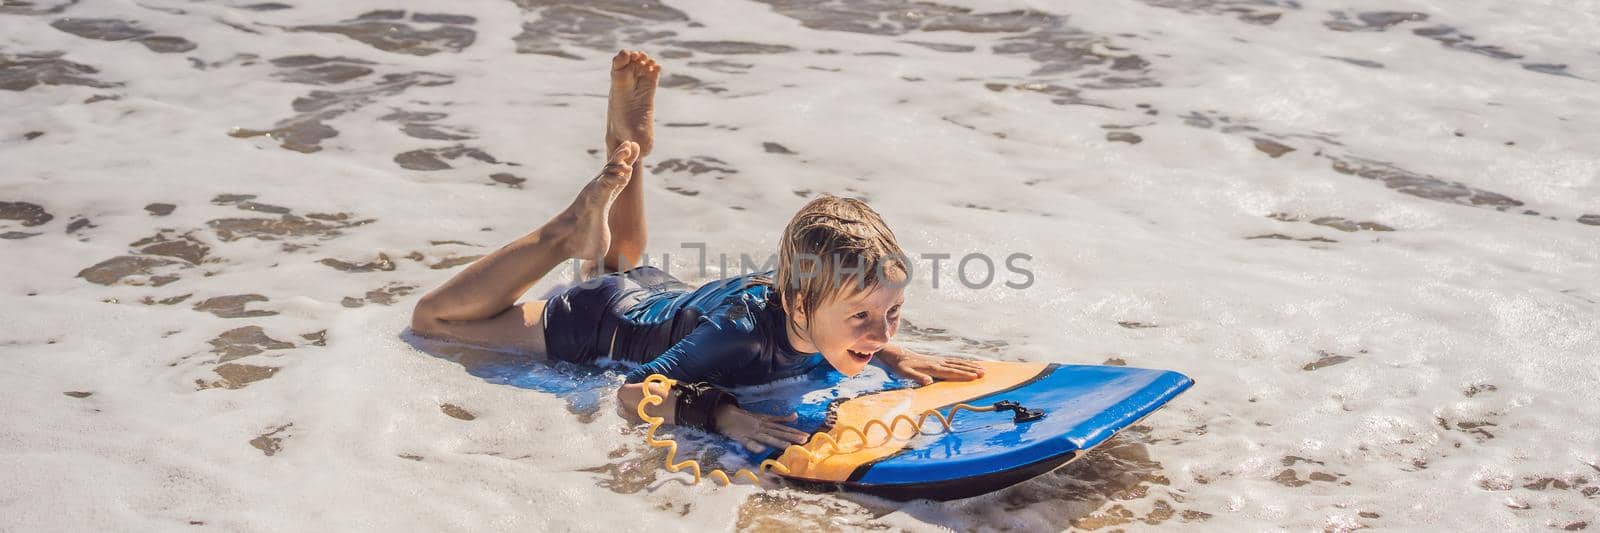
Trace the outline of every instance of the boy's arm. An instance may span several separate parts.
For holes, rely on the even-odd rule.
[[[662,374],[685,385],[710,383],[729,368],[747,363],[748,331],[722,316],[708,316],[690,333],[656,358],[629,372],[617,394],[619,415],[634,423],[642,422],[637,415],[637,407],[645,396],[645,379],[654,374]],[[808,435],[785,424],[796,419],[795,414],[771,415],[755,413],[739,408],[731,395],[714,388],[703,389],[684,401],[698,410],[688,413],[678,413],[681,391],[655,385],[650,391],[665,398],[662,404],[645,408],[648,414],[663,417],[666,424],[688,424],[715,431],[734,439],[753,452],[769,446],[781,448],[790,444],[804,443]]]
[[[968,381],[981,378],[984,374],[982,366],[973,361],[964,359],[940,357],[924,355],[894,344],[888,344],[883,347],[877,355],[890,370],[899,375],[914,379],[924,385],[932,383],[935,379],[957,381]]]

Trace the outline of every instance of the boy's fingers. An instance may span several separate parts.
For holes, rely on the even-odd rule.
[[[773,434],[788,441],[798,444],[802,444],[810,437],[805,433],[787,426],[777,425],[773,425],[768,428],[769,433]]]
[[[759,434],[754,437],[754,439],[766,445],[774,448],[781,449],[787,446],[789,443],[775,436],[764,434]],[[753,450],[758,452],[761,450]]]
[[[758,443],[752,440],[744,438],[737,438],[736,440],[742,444],[747,450],[753,453],[759,453],[765,449],[765,447]]]

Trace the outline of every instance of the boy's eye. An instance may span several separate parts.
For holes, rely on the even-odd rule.
[[[867,312],[863,311],[855,314],[850,317],[856,319],[867,319]]]

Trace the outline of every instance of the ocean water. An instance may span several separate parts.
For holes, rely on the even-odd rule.
[[[1600,525],[1600,83],[1600,1],[1123,0],[1118,2],[690,0],[598,1],[0,0],[0,527],[0,531],[551,530],[1223,530],[1580,530]],[[608,58],[622,47],[650,52],[665,65],[647,187],[652,252],[692,283],[717,277],[694,269],[696,242],[713,254],[768,256],[789,213],[820,192],[863,197],[882,213],[910,252],[951,257],[911,287],[900,342],[921,351],[990,359],[1128,365],[1184,371],[1199,385],[1156,414],[1069,467],[998,493],[962,501],[904,503],[783,488],[687,486],[613,411],[614,373],[527,363],[507,354],[424,342],[404,334],[414,299],[476,257],[544,222],[600,167]],[[981,289],[959,283],[961,257],[1027,255]],[[983,279],[982,261],[967,263],[966,280]]]

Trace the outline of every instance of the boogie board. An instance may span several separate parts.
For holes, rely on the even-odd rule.
[[[801,485],[849,490],[896,499],[958,499],[994,491],[1058,469],[1164,405],[1194,383],[1178,372],[1111,366],[1000,362],[980,362],[986,370],[983,379],[965,382],[943,381],[924,386],[890,377],[875,365],[855,378],[845,378],[830,369],[795,386],[737,393],[747,409],[775,414],[795,412],[799,417],[792,425],[809,433],[824,432],[845,443],[848,451],[813,461],[790,449],[746,455],[751,465],[772,458],[790,469],[784,477]],[[870,448],[840,428],[862,427],[875,418],[889,424],[898,413],[913,417],[932,408],[944,415],[957,403],[983,407],[1006,401],[1018,408],[985,412],[959,411],[952,417],[950,431],[930,416],[921,433],[914,433],[908,424],[898,424],[897,438],[889,439],[881,427],[869,432]]]

